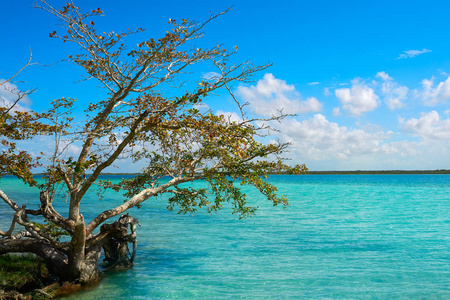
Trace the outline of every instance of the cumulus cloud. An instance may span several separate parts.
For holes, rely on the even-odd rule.
[[[424,48],[421,50],[411,50],[405,51],[401,54],[399,56],[397,59],[411,58],[425,53],[432,52],[431,50]]]
[[[412,133],[417,135],[426,140],[450,140],[450,119],[443,119],[442,121],[437,111],[432,111],[428,113],[422,113],[420,119],[412,118],[406,121],[400,119],[399,122],[401,127],[404,131]]]
[[[281,124],[281,140],[292,143],[295,150],[294,152],[302,155],[306,161],[311,160],[318,160],[334,158],[340,160],[381,153],[396,152],[396,148],[383,146],[383,141],[391,137],[393,133],[376,130],[374,131],[362,129],[350,129],[344,126],[340,126],[336,123],[328,121],[324,115],[316,113],[313,117],[307,120],[300,121],[293,119],[287,120]]]
[[[331,94],[330,90],[328,90],[330,89],[326,87],[325,89],[324,87],[324,96],[330,96]]]
[[[335,107],[334,109],[333,107],[332,113],[334,116],[338,116],[341,115],[340,107]]]
[[[19,97],[21,97],[20,101],[14,106],[13,110],[20,111],[24,111],[29,110],[28,108],[32,103],[31,99],[22,92],[16,85],[5,81],[4,79],[0,79],[0,107],[11,107]]]
[[[342,109],[349,111],[351,115],[355,116],[359,116],[364,113],[376,109],[378,106],[378,97],[375,93],[373,89],[357,80],[353,80],[351,88],[343,88],[335,90],[335,94],[342,104]]]
[[[394,79],[388,75],[388,74],[383,71],[382,72],[378,72],[376,75],[376,77],[378,77],[384,80],[385,81],[389,81]]]
[[[376,170],[399,169],[435,169],[449,167],[441,164],[450,158],[450,140],[427,140],[415,141],[408,139],[402,139],[400,135],[391,131],[384,131],[381,127],[372,124],[358,125],[353,129],[328,120],[323,114],[317,114],[306,120],[291,119],[282,121],[278,128],[282,132],[277,136],[281,142],[288,142],[292,143],[288,156],[296,163],[305,163],[312,170]],[[440,120],[439,130],[445,129],[445,124]]]
[[[450,75],[446,80],[435,85],[433,76],[431,79],[425,79],[421,82],[422,86],[422,90],[415,90],[416,94],[421,98],[426,105],[433,106],[437,104],[445,102],[446,100],[450,98]]]
[[[384,97],[384,101],[391,111],[397,109],[404,107],[404,101],[407,97],[409,89],[405,86],[401,86],[396,82],[395,82],[393,78],[383,71],[377,73],[376,77],[382,79],[381,90]]]
[[[258,81],[256,85],[248,87],[244,86],[239,86],[237,90],[237,94],[250,104],[249,109],[254,113],[261,116],[268,117],[278,114],[278,111],[282,110],[286,113],[303,113],[318,112],[322,109],[322,105],[316,98],[312,97],[302,102],[300,95],[293,85],[286,84],[286,81],[275,78],[272,74],[266,73],[262,79]]]
[[[227,112],[220,110],[219,109],[216,113],[217,116],[223,115],[225,119],[231,122],[240,122],[242,120],[236,112]]]
[[[299,111],[297,112],[301,113],[318,112],[322,110],[323,106],[323,105],[317,98],[313,97],[309,97],[304,101],[299,102]]]

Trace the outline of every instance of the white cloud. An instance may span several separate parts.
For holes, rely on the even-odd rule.
[[[423,48],[422,50],[412,50],[404,51],[404,53],[400,54],[398,58],[397,59],[411,58],[425,53],[432,52],[431,50]]]
[[[299,102],[299,113],[319,112],[321,111],[323,106],[321,102],[317,99],[314,97],[310,97],[305,101],[303,101]]]
[[[350,112],[354,116],[359,116],[363,113],[374,110],[378,107],[378,97],[375,93],[373,89],[366,85],[357,81],[359,80],[353,80],[351,88],[346,88],[336,89],[335,92],[336,97],[340,100],[343,105],[342,108]]]
[[[308,85],[317,85],[320,83],[318,82],[312,82],[308,83]]]
[[[414,141],[409,137],[390,131],[385,131],[375,124],[367,124],[351,128],[329,121],[323,114],[317,114],[309,119],[300,121],[292,118],[281,122],[278,126],[281,132],[278,137],[281,142],[292,142],[288,156],[295,163],[304,163],[312,170],[379,170],[408,169],[412,170],[448,168],[448,161],[450,161],[450,139]],[[445,129],[444,123],[440,123],[439,129]]]
[[[67,148],[67,156],[78,157],[81,151],[81,147],[74,144],[69,144]]]
[[[439,115],[437,111],[432,111],[428,113],[422,113],[420,119],[412,118],[406,121],[402,120],[399,120],[401,126],[404,131],[412,133],[417,135],[426,140],[450,140],[450,119],[441,120]]]
[[[294,91],[295,89],[294,85],[289,85],[283,80],[277,79],[270,73],[266,73],[263,78],[264,79],[259,80],[256,87],[256,91],[260,94],[267,96],[271,96],[273,94],[281,94],[288,91]],[[254,86],[252,89],[255,90]]]
[[[341,112],[339,107],[335,107],[335,109],[334,107],[332,113],[334,116],[338,116],[341,115]]]
[[[388,75],[388,74],[383,71],[379,72],[376,75],[376,77],[382,78],[385,81],[393,80],[393,78]]]
[[[421,82],[422,86],[422,91],[415,90],[416,94],[421,98],[426,105],[433,106],[440,103],[444,102],[450,98],[450,76],[443,82],[441,82],[435,86],[434,81],[434,76],[429,80],[425,79]]]
[[[268,117],[278,114],[278,111],[283,110],[283,112],[292,114],[299,113],[319,112],[322,108],[322,104],[314,97],[309,98],[305,101],[300,100],[300,95],[293,85],[288,85],[285,80],[276,79],[271,73],[266,73],[262,79],[258,81],[256,85],[248,87],[243,86],[239,86],[237,90],[237,94],[250,104],[249,109],[254,113],[261,116]]]
[[[205,112],[211,109],[210,108],[206,103],[201,102],[201,103],[194,104],[193,107],[193,108],[197,109],[202,112]]]
[[[404,101],[407,97],[409,89],[405,86],[401,86],[396,82],[395,82],[393,78],[383,71],[377,73],[376,77],[381,78],[383,81],[381,87],[381,91],[384,96],[384,101],[391,111],[397,109],[404,107]]]
[[[18,98],[18,95],[23,95],[25,92],[20,91],[18,87],[14,84],[7,82],[6,83],[4,79],[0,79],[0,107],[11,107]],[[18,111],[25,111],[29,110],[28,106],[31,106],[32,102],[28,96],[24,96],[14,107],[13,110]]]
[[[330,90],[328,90],[330,89],[326,87],[325,89],[324,87],[324,96],[330,96],[331,94]]]
[[[222,75],[216,72],[205,72],[207,73],[202,73],[202,78],[208,80],[210,80],[219,79],[221,76]]]
[[[305,161],[316,160],[320,160],[333,158],[338,160],[355,158],[360,156],[371,155],[382,153],[396,152],[395,148],[382,146],[382,142],[392,136],[392,132],[374,131],[359,129],[349,129],[344,126],[340,126],[336,123],[328,121],[324,115],[320,114],[316,114],[312,118],[300,122],[294,119],[286,120],[279,126],[282,133],[280,136],[282,141],[291,142],[295,151],[296,155],[301,155]]]
[[[227,112],[219,110],[216,113],[217,116],[223,115],[225,119],[231,122],[240,122],[242,120],[236,112]]]

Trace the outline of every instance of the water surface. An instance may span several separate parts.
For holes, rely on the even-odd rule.
[[[161,197],[146,202],[141,209],[134,209],[129,212],[138,218],[142,225],[138,230],[138,251],[134,268],[126,272],[110,272],[95,289],[72,296],[66,299],[305,299],[450,299],[450,175],[309,175],[300,177],[288,176],[272,176],[269,180],[279,187],[280,192],[288,196],[291,205],[286,209],[273,207],[253,190],[248,191],[250,199],[260,206],[256,216],[241,221],[227,209],[211,216],[201,211],[195,215],[180,215],[166,210],[167,202]],[[81,208],[86,219],[94,218],[96,212],[123,201],[116,195],[107,193],[101,202],[95,193],[91,193]],[[29,203],[38,196],[34,190],[25,188],[16,179],[2,178],[0,187],[12,198]],[[2,202],[0,208],[0,227],[9,227],[9,211]],[[55,206],[66,207],[67,203],[61,199]]]

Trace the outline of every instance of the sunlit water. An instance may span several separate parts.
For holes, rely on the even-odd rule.
[[[213,216],[200,211],[195,215],[180,215],[166,210],[167,203],[161,198],[150,200],[140,209],[134,209],[129,212],[138,218],[142,226],[138,228],[138,249],[135,265],[132,270],[108,273],[95,289],[77,294],[67,299],[322,299],[450,299],[450,175],[310,175],[301,177],[273,176],[269,180],[279,187],[280,192],[288,196],[291,205],[286,209],[272,206],[254,191],[248,191],[249,197],[260,206],[256,216],[241,221],[227,209]],[[100,201],[95,193],[91,193],[81,208],[86,219],[92,219],[101,210],[121,203],[121,198],[109,193]],[[11,178],[2,178],[0,187],[19,203],[30,203],[38,197],[35,191],[24,188],[20,182]],[[0,227],[5,230],[10,224],[10,211],[4,203],[0,203]],[[64,206],[65,201],[54,204]]]

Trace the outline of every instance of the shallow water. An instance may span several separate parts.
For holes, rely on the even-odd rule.
[[[135,266],[130,271],[110,272],[95,289],[77,294],[66,299],[309,299],[450,299],[450,175],[309,175],[300,177],[286,176],[272,176],[269,180],[279,187],[280,192],[288,196],[291,205],[286,209],[272,206],[254,191],[248,191],[250,199],[260,206],[256,216],[241,221],[227,209],[213,216],[200,211],[195,215],[180,215],[166,210],[167,203],[161,198],[147,201],[141,209],[134,209],[129,212],[138,217],[142,226],[138,228],[138,249]],[[114,194],[107,194],[100,202],[95,193],[91,193],[82,207],[86,219],[94,218],[94,214],[112,203],[120,204],[122,200]],[[2,178],[0,187],[12,198],[29,202],[38,195],[32,189],[20,188],[20,182],[11,178]],[[10,224],[9,211],[2,202],[0,208],[0,225],[3,229]],[[64,207],[66,203],[62,201],[55,204]]]

